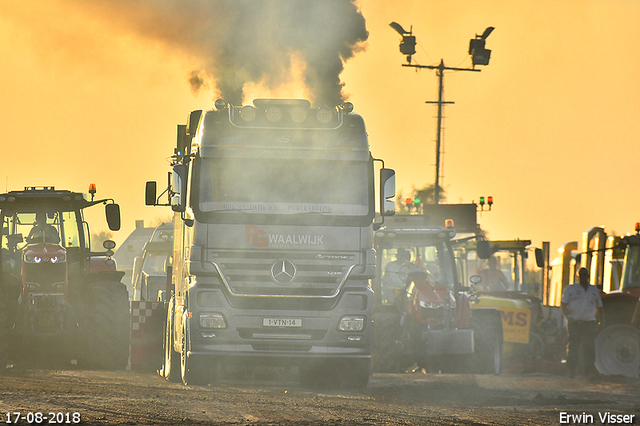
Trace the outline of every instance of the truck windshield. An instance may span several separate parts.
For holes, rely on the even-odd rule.
[[[624,290],[633,287],[640,287],[640,245],[630,245],[627,249],[624,265],[623,275],[621,285],[621,289]]]
[[[207,158],[202,160],[200,170],[199,209],[203,212],[243,212],[253,214],[302,215],[366,216],[370,213],[370,196],[368,163],[363,161],[314,161],[294,159],[273,159]]]

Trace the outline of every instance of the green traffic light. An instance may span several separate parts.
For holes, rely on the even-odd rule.
[[[416,204],[421,202],[420,198],[419,197],[415,197],[414,199],[414,203],[416,203]]]

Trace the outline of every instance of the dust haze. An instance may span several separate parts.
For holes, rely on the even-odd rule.
[[[364,18],[353,1],[345,0],[312,1],[307,0],[229,1],[208,1],[186,2],[175,0],[103,0],[90,2],[67,0],[92,15],[106,19],[113,25],[151,39],[189,54],[195,58],[193,72],[187,77],[194,95],[203,90],[213,90],[216,95],[237,106],[244,100],[245,88],[249,83],[260,85],[270,90],[275,90],[294,79],[298,67],[306,93],[315,105],[333,106],[342,103],[346,98],[340,78],[345,62],[365,47],[364,43],[368,37]]]

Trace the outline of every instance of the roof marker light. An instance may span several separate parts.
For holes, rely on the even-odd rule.
[[[316,115],[319,122],[323,124],[326,124],[330,122],[332,118],[332,114],[333,115],[331,110],[325,107],[323,107],[318,110]]]
[[[246,106],[242,107],[239,112],[241,117],[244,121],[249,122],[253,120],[256,116],[256,111],[254,107],[250,106]]]
[[[272,122],[276,122],[280,120],[282,116],[282,112],[280,108],[276,107],[271,107],[267,108],[266,113],[265,113],[268,120]]]
[[[214,105],[216,109],[216,110],[220,111],[225,108],[226,108],[227,104],[226,101],[222,100],[223,99],[219,99],[215,101]]]
[[[307,117],[307,113],[306,110],[300,107],[296,107],[291,110],[291,117],[293,121],[297,123],[301,123],[305,121]]]

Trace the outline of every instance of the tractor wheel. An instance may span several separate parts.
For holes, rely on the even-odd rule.
[[[601,374],[608,375],[622,375],[633,378],[639,376],[640,362],[640,331],[632,326],[625,324],[614,324],[603,329],[598,335],[596,339],[596,367]]]
[[[502,324],[499,317],[480,316],[473,324],[474,336],[474,344],[475,350],[471,362],[471,372],[478,374],[499,374],[501,370],[502,344]]]
[[[181,381],[180,372],[180,354],[174,350],[173,343],[173,323],[172,307],[171,303],[168,311],[163,344],[164,353],[163,364],[163,375],[167,381],[177,383]]]
[[[401,352],[401,345],[398,344],[402,334],[402,327],[400,323],[401,314],[396,310],[377,313],[375,314],[374,331],[374,338],[372,354],[372,363],[374,372],[378,372],[395,373],[402,372],[403,366],[403,355]]]
[[[10,319],[8,309],[8,304],[3,290],[0,290],[0,375],[4,374],[5,372],[8,361],[9,340],[10,326]]]
[[[128,293],[124,284],[114,281],[96,281],[89,284],[84,295],[84,311],[82,328],[83,352],[80,362],[89,368],[112,370],[125,369],[128,365],[130,334],[130,315]]]

